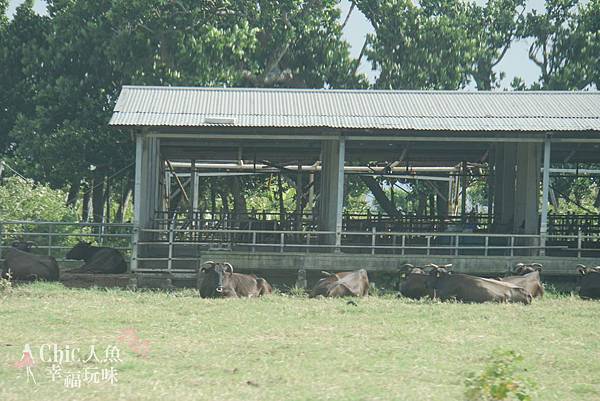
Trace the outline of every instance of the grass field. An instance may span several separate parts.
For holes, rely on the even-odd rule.
[[[530,306],[485,304],[471,305],[454,303],[414,302],[387,297],[373,297],[357,300],[357,307],[338,299],[310,300],[306,298],[275,295],[260,299],[202,300],[191,290],[173,293],[65,289],[59,285],[38,283],[17,288],[7,295],[0,294],[0,400],[246,400],[463,400],[465,378],[469,372],[480,372],[493,349],[514,350],[524,355],[525,376],[537,384],[535,400],[600,400],[600,302],[583,301],[569,296],[551,296]],[[51,382],[49,352],[44,353],[45,363],[39,360],[38,351],[43,344],[56,344],[61,347],[79,348],[81,358],[87,358],[91,345],[95,345],[99,361],[63,363],[61,377]],[[113,366],[117,372],[117,382],[85,383],[83,371],[95,372]],[[35,364],[31,369],[37,384],[27,381],[26,368],[14,366],[22,357],[24,344],[30,344]],[[120,362],[104,362],[106,346],[118,346]],[[64,379],[77,372],[82,374],[81,388],[66,388]]]

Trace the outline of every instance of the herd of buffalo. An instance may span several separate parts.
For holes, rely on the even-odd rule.
[[[2,268],[2,277],[9,277],[17,281],[29,281],[36,280],[59,281],[59,268],[56,259],[50,256],[36,254],[31,252],[33,243],[20,241],[13,243],[11,247],[4,252],[4,264]],[[114,248],[93,246],[87,242],[78,242],[66,255],[67,259],[84,261],[83,266],[67,271],[74,273],[120,274],[127,272],[127,264],[122,254]]]
[[[427,298],[445,300],[454,300],[471,303],[492,302],[512,302],[530,304],[533,298],[543,297],[544,291],[540,276],[542,265],[538,263],[523,264],[519,262],[510,276],[492,279],[452,272],[451,265],[439,265],[431,264],[420,267],[407,264],[400,269],[401,281],[399,290],[402,296],[414,299]],[[272,286],[264,279],[254,275],[235,273],[230,263],[208,261],[200,268],[198,288],[202,298],[224,297],[257,297],[272,293]],[[5,253],[1,277],[22,281],[43,280],[56,282],[59,278],[59,268],[56,260],[52,256],[39,255],[31,252],[33,244],[28,242],[15,242]],[[66,271],[72,273],[118,274],[127,272],[127,265],[122,254],[114,248],[93,246],[86,242],[79,242],[66,255],[67,259],[84,261],[81,267]],[[310,293],[310,297],[326,297],[367,296],[369,292],[369,278],[366,270],[362,269],[356,271],[332,273],[322,272],[325,276],[318,281]],[[579,294],[583,299],[600,299],[600,267],[589,267],[577,265]]]
[[[468,303],[499,302],[503,303],[512,302],[530,304],[533,298],[543,297],[544,291],[540,276],[543,266],[537,263],[526,264],[518,263],[512,275],[506,277],[493,279],[451,272],[451,265],[440,265],[430,264],[419,268],[407,263],[401,270],[402,279],[399,291],[402,296],[414,299],[428,298],[444,300],[455,300]],[[214,297],[252,297],[271,293],[271,287],[266,280],[253,275],[234,273],[232,265],[228,263],[210,261],[205,263],[201,270],[202,276],[199,283],[200,295],[205,298]],[[338,297],[353,296],[358,297],[367,296],[369,291],[369,278],[366,270],[362,269],[356,271],[333,273],[322,272],[325,276],[318,281],[310,293],[310,297]],[[600,299],[600,267],[589,268],[579,264],[578,269],[580,280],[579,293],[582,298],[593,299]]]

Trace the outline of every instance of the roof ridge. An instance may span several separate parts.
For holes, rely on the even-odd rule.
[[[437,94],[460,95],[547,95],[557,95],[561,94],[578,95],[600,95],[600,91],[586,91],[582,90],[576,91],[561,90],[519,91],[482,91],[460,90],[442,90],[380,89],[343,89],[311,88],[265,88],[243,87],[214,87],[206,86],[202,87],[186,86],[154,86],[132,85],[124,85],[121,89],[134,90],[153,90],[176,91],[184,90],[195,91],[252,92],[260,92],[309,93],[358,93],[381,94],[425,94],[432,95]]]

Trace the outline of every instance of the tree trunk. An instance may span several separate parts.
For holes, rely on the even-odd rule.
[[[94,223],[100,223],[103,221],[104,209],[105,193],[104,191],[105,185],[103,177],[98,177],[93,180],[92,201],[92,214]]]
[[[80,180],[73,180],[73,181],[70,186],[66,202],[66,206],[71,208],[76,206],[76,204],[80,190]]]
[[[90,193],[90,189],[89,185],[85,184],[84,189],[82,204],[82,213],[81,220],[85,222],[89,221],[89,217],[90,199],[91,198]]]
[[[120,222],[124,222],[124,217],[128,209],[132,194],[131,180],[128,177],[125,181],[125,185],[122,191],[118,208],[115,217],[115,221]]]
[[[283,196],[283,191],[281,174],[280,173],[277,175],[278,183],[278,188],[279,208],[280,220],[280,224],[284,224],[283,223],[285,219],[285,210]]]
[[[246,206],[246,200],[243,191],[243,183],[240,177],[235,176],[231,178],[231,182],[230,182],[234,203],[234,221],[238,224],[244,220],[247,209]]]

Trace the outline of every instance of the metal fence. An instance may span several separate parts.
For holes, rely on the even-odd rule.
[[[1,221],[0,226],[0,260],[2,260],[3,250],[10,247],[14,241],[24,241],[33,243],[32,253],[54,256],[60,263],[66,261],[65,255],[72,247],[80,241],[88,241],[98,246],[107,246],[120,250],[128,258],[131,252],[133,225],[113,223],[106,224],[102,223],[45,222],[41,221]]]
[[[307,253],[341,252],[347,254],[378,255],[417,255],[449,257],[466,256],[505,257],[544,254],[548,256],[575,257],[600,257],[600,236],[583,234],[580,230],[576,235],[546,235],[545,244],[540,235],[522,235],[457,232],[402,232],[380,231],[375,227],[367,231],[348,231],[336,232],[311,230],[243,229],[182,229],[172,225],[166,228],[142,229],[136,233],[132,224],[72,223],[63,222],[0,221],[0,260],[2,260],[2,250],[10,247],[13,241],[30,241],[34,243],[33,253],[51,255],[61,262],[71,263],[65,257],[66,253],[80,240],[90,241],[99,246],[109,246],[122,251],[127,259],[132,258],[132,269],[173,272],[194,270],[202,252],[210,250],[237,251],[250,253],[265,252],[282,253],[286,252]]]
[[[143,266],[153,262],[163,266],[164,270],[173,272],[194,270],[202,251],[235,251],[251,253],[264,252],[300,252],[307,253],[340,252],[349,254],[376,255],[417,255],[451,257],[468,256],[501,257],[546,255],[568,257],[597,256],[600,249],[599,236],[584,235],[580,233],[576,236],[556,235],[548,235],[544,246],[541,235],[527,235],[472,233],[449,233],[379,232],[374,228],[368,232],[292,231],[288,230],[170,229],[146,229],[139,231],[145,240],[138,242],[138,260]],[[151,252],[139,251],[149,247]]]

